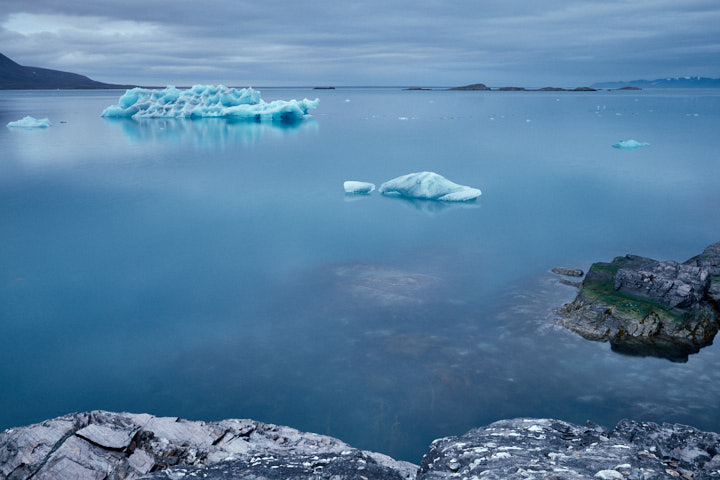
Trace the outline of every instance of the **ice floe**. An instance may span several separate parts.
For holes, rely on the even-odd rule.
[[[612,145],[614,148],[631,150],[632,149],[636,149],[641,147],[645,147],[650,145],[649,143],[639,142],[633,139],[624,140]]]
[[[14,128],[46,128],[52,125],[48,118],[38,119],[31,116],[26,116],[20,120],[9,122],[6,127]]]
[[[450,181],[438,174],[433,172],[418,172],[398,177],[383,183],[380,187],[379,192],[385,195],[396,196],[408,198],[434,200],[452,202],[461,202],[473,200],[481,195],[481,190],[474,188],[460,185]]]
[[[162,89],[154,89],[134,88],[126,91],[120,98],[117,105],[107,107],[102,113],[102,117],[127,118],[222,118],[230,120],[293,122],[300,120],[312,109],[316,109],[320,100],[297,100],[264,102],[260,97],[260,92],[251,88],[243,89],[230,88],[220,85],[196,85],[184,91],[172,86]]]
[[[375,184],[366,182],[354,181],[345,181],[343,185],[346,193],[351,194],[359,194],[366,195],[370,193],[375,190]]]

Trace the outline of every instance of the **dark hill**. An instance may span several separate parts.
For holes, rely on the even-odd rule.
[[[78,74],[42,68],[22,66],[0,53],[0,90],[39,89],[101,89],[124,88],[131,88],[134,86],[109,84],[95,81],[85,76]]]

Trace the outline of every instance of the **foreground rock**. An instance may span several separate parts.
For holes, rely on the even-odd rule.
[[[94,411],[68,415],[26,427],[7,430],[0,435],[0,479],[16,480],[32,478],[36,480],[65,479],[137,479],[151,472],[162,471],[148,478],[180,478],[183,473],[207,468],[216,475],[205,478],[227,478],[224,470],[242,472],[252,478],[310,478],[332,472],[338,480],[345,478],[358,478],[357,472],[367,472],[368,478],[395,480],[414,477],[417,466],[404,462],[397,462],[384,455],[355,449],[334,438],[250,420],[225,420],[218,422],[194,422],[171,417],[155,417],[150,415]]]
[[[503,420],[458,436],[435,440],[423,458],[421,467],[405,462],[399,462],[380,454],[355,449],[334,438],[248,420],[227,420],[206,423],[136,414],[97,411],[64,416],[35,425],[8,430],[0,434],[0,479],[94,479],[115,479],[174,480],[182,478],[225,479],[235,478],[260,479],[351,479],[426,480],[451,478],[576,480],[581,479],[668,479],[679,478],[703,480],[720,478],[720,435],[677,424],[640,423],[624,419],[611,431],[590,423],[584,426],[551,419],[525,419]]]
[[[515,419],[496,422],[486,427],[475,429],[459,437],[449,437],[434,441],[422,461],[418,479],[433,480],[456,478],[477,478],[491,480],[549,479],[556,480],[595,479],[641,480],[682,478],[698,480],[720,478],[720,434],[702,432],[690,427],[679,425],[645,423],[623,420],[611,432],[595,424],[582,426],[552,419]]]
[[[711,344],[719,328],[720,269],[720,242],[707,248],[703,253],[682,264],[671,261],[659,261],[633,255],[615,258],[611,263],[594,263],[584,278],[577,298],[559,311],[565,316],[561,322],[564,326],[591,340],[609,341],[616,350],[629,353],[658,356],[674,360],[687,360],[688,354],[695,353],[704,346]]]

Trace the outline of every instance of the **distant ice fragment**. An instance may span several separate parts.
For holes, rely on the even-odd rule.
[[[30,116],[26,116],[20,120],[9,122],[6,127],[13,128],[46,128],[52,125],[48,118],[38,119]]]
[[[383,195],[398,196],[408,198],[413,198],[453,202],[461,202],[473,200],[481,195],[481,191],[478,189],[460,185],[450,181],[438,174],[433,172],[420,172],[406,175],[390,180],[382,184],[379,190]]]
[[[375,185],[372,183],[356,181],[345,181],[343,185],[346,193],[351,194],[356,194],[367,195],[375,190]]]
[[[102,113],[102,117],[127,118],[222,118],[230,120],[293,122],[300,120],[312,109],[316,109],[320,100],[294,100],[286,101],[278,100],[267,103],[260,98],[260,92],[251,88],[243,89],[230,88],[220,85],[196,85],[187,90],[180,90],[172,86],[162,89],[154,89],[134,88],[126,91],[120,98],[117,105],[107,107]]]
[[[651,145],[649,143],[639,142],[633,139],[626,140],[620,141],[612,146],[619,149],[628,149],[630,150]]]

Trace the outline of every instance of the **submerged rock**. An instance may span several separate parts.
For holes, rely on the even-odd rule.
[[[36,480],[65,479],[121,479],[130,480],[139,478],[174,479],[195,472],[209,473],[202,478],[227,478],[233,474],[244,475],[250,478],[314,478],[327,475],[337,475],[337,479],[358,478],[358,472],[366,472],[367,477],[392,480],[414,478],[417,466],[409,463],[396,461],[382,454],[358,450],[335,438],[250,420],[225,420],[217,422],[188,421],[173,417],[155,417],[151,415],[94,411],[67,415],[30,426],[7,430],[0,434],[0,478],[16,480],[32,478]]]
[[[633,255],[615,258],[611,263],[594,263],[584,278],[577,298],[559,311],[563,316],[561,324],[588,339],[610,342],[615,350],[626,353],[657,356],[674,360],[687,360],[688,355],[711,343],[719,328],[718,294],[720,290],[720,277],[712,273],[720,273],[720,242],[711,246],[702,254],[682,264],[672,261],[659,261]]]
[[[643,423],[623,419],[612,432],[592,423],[582,426],[553,419],[514,419],[499,421],[485,427],[474,429],[461,436],[444,438],[434,441],[422,461],[418,479],[431,480],[462,478],[478,478],[492,480],[556,479],[560,480],[601,479],[626,479],[630,480],[687,478],[702,479],[718,478],[720,435],[701,431],[682,425]]]

